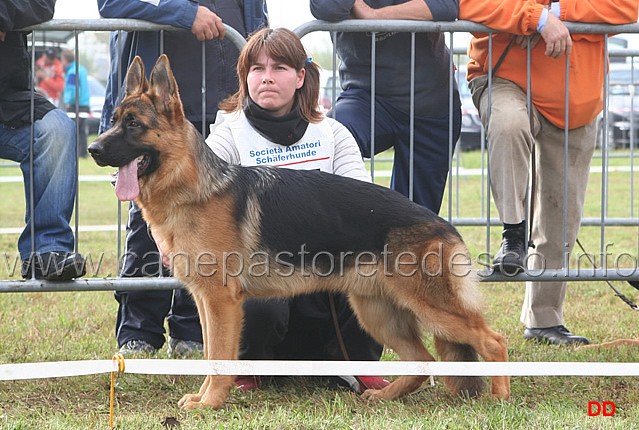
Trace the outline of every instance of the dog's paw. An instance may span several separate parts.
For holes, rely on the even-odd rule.
[[[497,400],[509,401],[511,392],[510,389],[510,378],[507,376],[503,376],[501,377],[493,377],[493,382],[491,388],[491,397]]]
[[[185,407],[185,405],[192,403],[198,403],[202,397],[198,394],[185,394],[178,402],[178,406],[183,409],[192,409],[190,408]]]
[[[223,407],[227,396],[223,393],[211,392],[213,393],[204,393],[203,395],[195,394],[186,394],[178,403],[179,407],[184,410],[190,410],[207,408],[220,409]]]
[[[204,401],[187,401],[178,406],[182,409],[187,411],[194,410],[211,408],[217,410],[222,408],[225,402],[221,401],[206,402]]]
[[[201,402],[197,401],[188,401],[180,405],[181,410],[191,411],[192,410],[205,409],[207,405],[205,405]]]
[[[383,392],[385,390],[376,389],[367,389],[361,394],[361,398],[367,401],[368,402],[374,402],[382,400],[386,400],[385,395],[384,397]]]

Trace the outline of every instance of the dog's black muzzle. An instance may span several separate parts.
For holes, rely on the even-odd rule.
[[[90,154],[97,164],[102,167],[109,165],[110,164],[106,161],[105,150],[105,146],[102,141],[98,140],[90,144],[87,149]],[[113,167],[119,167],[118,165]]]

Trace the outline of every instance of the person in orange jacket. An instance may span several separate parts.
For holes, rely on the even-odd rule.
[[[568,259],[576,239],[582,214],[591,159],[596,145],[596,119],[603,106],[603,79],[607,59],[604,54],[605,38],[603,34],[570,34],[563,21],[616,24],[637,22],[638,0],[620,0],[613,2],[566,0],[460,0],[459,20],[477,21],[501,33],[474,33],[469,48],[470,60],[467,67],[469,85],[486,131],[488,145],[491,187],[503,227],[501,247],[493,260],[493,268],[507,275],[514,275],[528,268],[537,270],[561,268]],[[521,318],[525,326],[524,338],[557,345],[590,343],[587,338],[572,334],[563,324],[563,304],[566,292],[566,282],[527,282]],[[529,217],[526,210],[526,196],[531,155],[534,151],[533,186],[531,197],[532,212]],[[530,36],[531,50],[530,77],[531,113],[527,107],[527,36]],[[535,252],[527,255],[525,220],[531,221],[531,239],[535,246]],[[567,160],[568,171],[564,172],[565,130],[568,129]],[[570,64],[568,81],[569,89],[568,102],[565,97],[567,60]],[[489,72],[493,74],[491,89],[487,92]],[[493,37],[492,59],[489,55],[489,39]],[[567,180],[567,195],[564,203],[564,180]],[[567,213],[566,228],[564,233],[564,207]]]

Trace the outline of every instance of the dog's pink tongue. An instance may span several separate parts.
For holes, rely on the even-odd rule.
[[[139,195],[139,189],[137,169],[138,164],[136,159],[135,159],[126,165],[119,168],[115,186],[115,191],[117,198],[121,201],[128,201],[133,200]]]

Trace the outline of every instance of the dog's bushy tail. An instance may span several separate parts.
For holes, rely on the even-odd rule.
[[[475,349],[468,345],[451,342],[441,337],[435,336],[435,347],[441,360],[444,361],[450,361],[475,362],[480,359]],[[446,388],[454,395],[467,396],[471,398],[478,397],[485,388],[485,382],[481,377],[475,376],[447,376],[443,377]]]

